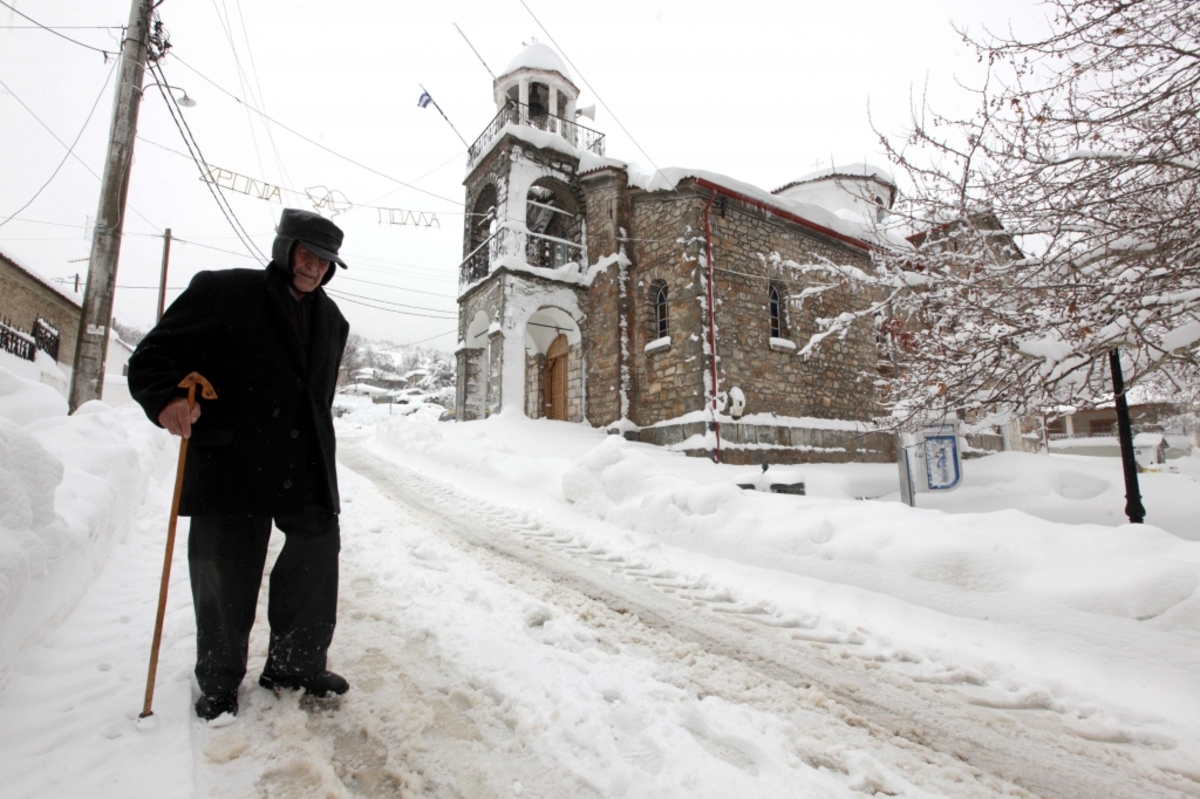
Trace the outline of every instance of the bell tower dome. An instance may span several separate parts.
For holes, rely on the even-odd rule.
[[[494,94],[498,112],[502,111],[512,102],[519,111],[518,123],[566,135],[562,121],[573,123],[579,90],[573,82],[571,74],[560,57],[552,48],[535,41],[519,53],[506,67],[494,83]]]

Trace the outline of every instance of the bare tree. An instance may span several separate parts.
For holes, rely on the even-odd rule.
[[[1106,374],[1109,352],[1119,350],[1128,386],[1148,376],[1182,391],[1195,388],[1200,337],[1200,56],[1200,6],[1175,0],[1051,0],[1052,30],[1043,38],[1027,40],[1008,35],[969,41],[989,67],[974,116],[963,119],[943,117],[921,105],[904,137],[880,136],[884,147],[911,185],[894,218],[915,235],[882,248],[869,282],[881,287],[884,300],[825,323],[825,336],[835,333],[866,313],[877,315],[886,359],[895,364],[888,385],[893,403],[915,412],[1004,407],[1020,413],[1051,404],[1091,405],[1112,397]]]

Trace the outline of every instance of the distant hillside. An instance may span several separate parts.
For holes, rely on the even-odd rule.
[[[399,345],[386,340],[377,340],[351,334],[348,340],[339,375],[339,385],[344,386],[354,381],[363,369],[375,370],[377,377],[389,376],[393,379],[407,378],[409,387],[419,389],[429,396],[429,400],[453,408],[456,377],[456,362],[453,356],[439,350],[415,346]]]

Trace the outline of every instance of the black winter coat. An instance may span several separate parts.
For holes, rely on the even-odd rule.
[[[201,401],[201,417],[192,429],[179,508],[182,516],[233,515],[289,515],[301,513],[306,499],[324,501],[335,514],[340,511],[331,405],[349,326],[332,300],[319,288],[312,295],[311,337],[307,347],[302,344],[286,273],[273,262],[265,271],[244,269],[198,273],[130,357],[128,378],[131,394],[155,424],[164,405],[180,393],[176,385],[190,372],[198,372],[210,381],[219,396],[216,401]]]

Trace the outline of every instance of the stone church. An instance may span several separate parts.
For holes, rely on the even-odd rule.
[[[457,418],[465,422],[502,411],[583,423],[687,453],[733,463],[895,460],[891,437],[868,431],[865,423],[878,413],[879,356],[871,320],[862,320],[842,339],[827,339],[812,353],[802,352],[823,319],[862,305],[838,279],[848,270],[869,268],[874,223],[891,207],[897,188],[885,173],[863,165],[825,170],[786,184],[772,192],[703,170],[669,169],[651,173],[606,155],[603,135],[579,123],[579,90],[557,53],[537,42],[517,56],[493,83],[497,114],[468,152],[463,259],[460,265]]]

